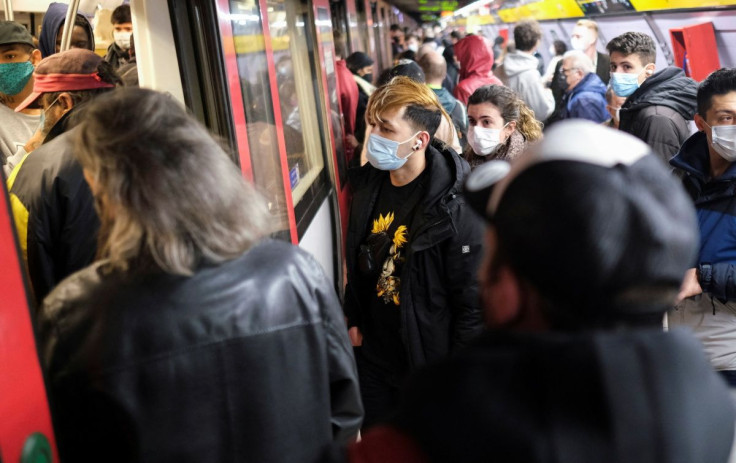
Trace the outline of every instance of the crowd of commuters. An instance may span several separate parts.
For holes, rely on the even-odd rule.
[[[655,42],[644,33],[626,32],[601,45],[595,21],[577,21],[569,43],[553,41],[546,73],[538,54],[544,35],[537,21],[519,21],[513,28],[513,43],[431,26],[414,32],[391,26],[393,66],[378,70],[372,57],[335,36],[337,89],[341,108],[351,201],[345,248],[345,296],[342,304],[315,259],[292,245],[272,240],[266,202],[244,178],[214,138],[170,95],[134,87],[135,50],[129,6],[112,12],[113,39],[104,58],[95,53],[93,30],[84,15],[75,19],[70,50],[59,52],[67,5],[54,3],[46,14],[38,44],[21,24],[0,21],[0,145],[18,238],[30,284],[40,353],[61,461],[90,461],[102,454],[110,461],[427,462],[484,461],[725,462],[735,455],[736,412],[728,386],[736,387],[736,224],[736,69],[717,69],[699,84],[674,67],[657,68]]]

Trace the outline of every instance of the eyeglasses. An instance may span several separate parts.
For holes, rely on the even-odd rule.
[[[562,74],[566,76],[568,73],[568,72],[579,69],[580,68],[571,68],[567,69],[561,68],[561,70]]]

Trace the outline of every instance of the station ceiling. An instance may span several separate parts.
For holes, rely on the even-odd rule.
[[[404,12],[410,15],[419,22],[430,22],[439,18],[444,11],[452,12],[475,1],[476,0],[389,0],[391,3]]]

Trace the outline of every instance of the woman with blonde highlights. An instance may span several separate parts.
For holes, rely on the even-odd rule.
[[[542,135],[542,124],[535,119],[533,111],[521,100],[515,92],[507,87],[498,85],[489,85],[478,88],[468,99],[468,144],[463,155],[473,168],[491,159],[512,160],[522,153],[528,143],[541,139]]]
[[[99,251],[101,260],[63,281],[45,300],[38,317],[40,351],[46,375],[60,457],[64,461],[92,461],[104,454],[109,461],[163,462],[186,458],[192,461],[316,461],[325,446],[335,441],[347,444],[357,433],[362,417],[355,365],[342,311],[331,283],[311,256],[288,243],[262,238],[268,231],[268,212],[262,201],[216,141],[171,97],[149,90],[126,87],[92,102],[75,134],[75,150],[93,194],[102,223]]]

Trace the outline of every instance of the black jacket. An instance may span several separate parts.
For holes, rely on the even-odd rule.
[[[485,462],[498,460],[510,463],[596,462],[603,463],[726,463],[731,450],[736,415],[730,394],[724,382],[711,368],[698,341],[685,331],[675,330],[668,333],[655,329],[573,334],[489,334],[452,359],[419,372],[408,386],[394,425],[418,444],[430,462]],[[370,440],[368,434],[361,445],[367,445]]]
[[[651,76],[625,101],[620,110],[620,130],[627,132],[646,142],[666,164],[674,156],[690,134],[687,121],[692,120],[696,111],[696,102],[697,84],[693,79],[686,77],[682,68],[668,67]]]
[[[62,462],[107,461],[134,462],[311,462],[324,446],[335,440],[343,442],[356,435],[363,415],[352,351],[337,297],[318,263],[302,250],[282,242],[265,241],[234,260],[212,267],[203,267],[189,278],[152,271],[121,275],[99,262],[68,278],[45,300],[38,322],[40,347],[60,455]]]
[[[89,265],[95,257],[99,222],[94,206],[93,196],[84,178],[81,166],[74,156],[72,144],[73,128],[78,121],[80,108],[67,113],[54,126],[45,139],[43,144],[24,158],[9,179],[10,193],[14,216],[36,303],[40,304],[48,293],[67,276]]]
[[[414,229],[401,275],[400,303],[401,317],[401,334],[411,368],[442,358],[477,335],[482,326],[476,273],[482,257],[483,224],[479,217],[467,206],[461,192],[463,180],[469,174],[469,165],[451,149],[434,144],[426,150],[429,189],[412,223]],[[345,311],[349,326],[361,326],[363,313],[368,309],[357,261],[359,245],[366,239],[369,222],[381,185],[390,172],[376,169],[367,164],[353,172],[354,193],[346,242],[346,257],[348,277],[346,292]]]
[[[117,44],[113,42],[108,48],[106,56],[104,58],[116,71],[122,66],[126,64],[131,61],[130,50],[124,50],[120,48]]]

